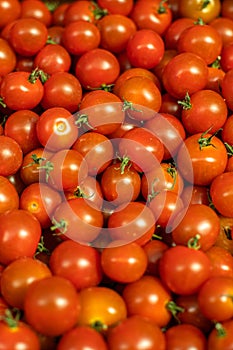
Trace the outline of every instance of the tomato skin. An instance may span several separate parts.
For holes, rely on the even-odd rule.
[[[201,0],[194,0],[196,1],[190,0],[181,0],[179,3],[179,14],[183,17],[189,17],[195,20],[199,19],[197,18],[202,18],[205,23],[208,23],[216,18],[220,15],[221,9],[221,2],[218,0],[212,0],[207,3],[207,5],[203,4]]]
[[[71,282],[64,278],[57,276],[50,276],[36,281],[29,285],[26,293],[24,307],[25,317],[29,325],[31,325],[36,331],[45,335],[53,336],[57,336],[62,334],[69,330],[76,325],[80,310],[80,298],[75,288]],[[61,297],[64,303],[60,303]]]
[[[232,186],[233,172],[226,172],[216,177],[212,182],[210,186],[210,193],[211,199],[218,212],[224,216],[229,217],[233,217],[233,213],[231,204],[233,199],[233,188]]]
[[[231,111],[233,111],[232,94],[232,89],[233,73],[233,69],[230,69],[230,70],[226,72],[223,78],[221,87],[222,91],[222,95],[225,100],[228,107]]]
[[[208,77],[208,70],[207,65],[203,59],[195,54],[188,52],[183,52],[185,53],[180,53],[171,59],[165,67],[163,72],[162,81],[166,91],[171,95],[179,99],[184,98],[187,92],[191,95],[195,92],[203,89],[206,85]]]
[[[0,76],[3,76],[11,72],[15,69],[16,63],[16,56],[13,50],[9,44],[8,41],[2,38],[0,38],[0,51],[1,55],[0,62]]]
[[[110,14],[119,14],[123,15],[128,16],[133,8],[134,4],[133,0],[125,0],[121,1],[117,0],[97,0],[98,5],[102,8],[107,10]]]
[[[22,164],[23,160],[23,152],[20,146],[17,141],[16,141],[12,138],[8,136],[2,135],[0,135],[1,150],[0,151],[0,175],[3,176],[9,176],[15,174],[20,168]]]
[[[205,252],[211,261],[211,275],[210,277],[224,276],[233,277],[233,259],[232,255],[229,250],[226,249],[222,247],[214,245],[209,249]]]
[[[179,325],[175,325],[171,327],[165,332],[166,348],[168,350],[173,350],[177,348],[182,347],[187,348],[192,347],[197,350],[205,350],[207,345],[207,341],[205,336],[204,334],[199,328],[192,325],[186,324],[183,324]]]
[[[107,344],[110,350],[131,349],[140,350],[142,342],[146,342],[148,349],[165,350],[166,346],[165,337],[163,333],[159,327],[153,324],[147,320],[139,316],[130,316],[111,329],[107,335]]]
[[[50,256],[49,262],[49,266],[53,274],[54,275],[63,277],[71,281],[77,290],[98,285],[102,279],[102,273],[100,253],[92,247],[86,245],[82,245],[78,243],[71,240],[67,240],[60,243],[52,252]]]
[[[167,303],[171,300],[171,296],[168,290],[163,284],[159,278],[154,276],[144,275],[140,279],[136,281],[126,285],[123,291],[123,296],[128,312],[128,316],[138,315],[147,319],[154,324],[160,327],[166,326],[171,318],[171,314],[167,307]]]
[[[46,25],[48,28],[51,24],[52,19],[52,15],[48,8],[44,3],[37,0],[28,0],[21,3],[21,18],[34,18],[40,21]]]
[[[177,294],[182,295],[190,295],[195,293],[199,291],[203,283],[209,278],[210,274],[210,268],[211,264],[209,259],[203,251],[190,248],[186,246],[177,245],[165,251],[159,262],[159,274],[162,281],[169,290]],[[195,268],[198,264],[198,269]]]
[[[57,349],[58,350],[79,350],[85,350],[86,346],[93,350],[108,350],[106,342],[101,333],[92,328],[88,326],[78,326],[62,335],[58,342]]]
[[[15,20],[19,18],[21,13],[21,3],[17,0],[10,0],[6,1],[1,1],[0,6],[1,16],[0,27],[1,29],[5,27],[7,24],[11,23]]]
[[[40,80],[36,79],[35,83],[31,83],[31,73],[22,71],[15,71],[8,74],[4,77],[2,81],[0,90],[0,94],[3,100],[7,107],[13,110],[32,109],[36,107],[41,101],[44,92],[44,88]],[[15,98],[17,95],[17,99]]]
[[[162,59],[164,52],[164,44],[162,39],[160,35],[155,32],[155,31],[147,29],[142,29],[136,31],[129,39],[126,47],[126,51],[129,61],[132,66],[141,68],[150,69],[154,68]]]
[[[174,19],[168,28],[165,34],[164,35],[165,46],[167,50],[168,49],[177,50],[177,46],[181,33],[187,28],[193,26],[194,22],[193,19],[187,17],[184,17],[180,18]]]
[[[4,176],[0,176],[0,214],[1,214],[7,211],[20,208],[19,207],[19,194],[18,194],[16,189],[12,183]]]
[[[95,23],[95,17],[94,13],[95,7],[90,0],[81,0],[80,1],[68,4],[70,5],[65,9],[63,22],[62,24],[66,26],[68,24],[75,21],[80,20],[88,21],[92,23]]]
[[[172,233],[173,240],[177,244],[187,245],[188,241],[198,235],[199,237],[198,243],[202,251],[205,251],[210,248],[214,245],[218,237],[220,229],[220,219],[216,212],[207,205],[203,204],[190,204],[189,206],[179,213],[173,222]],[[195,218],[195,221],[192,220]]]
[[[21,110],[13,113],[8,117],[4,127],[4,134],[16,140],[20,146],[24,154],[25,154],[36,148],[40,146],[40,143],[37,137],[36,129],[36,125],[39,119],[39,115],[31,110]]]
[[[210,185],[214,178],[224,172],[226,167],[228,158],[226,148],[221,139],[214,135],[209,133],[195,133],[185,139],[178,152],[177,159],[177,168],[180,172],[183,177],[189,182],[195,185],[199,185],[203,186]],[[207,146],[202,146],[203,144],[201,140],[204,138],[204,142],[207,141]],[[208,137],[210,141],[208,144]]]
[[[222,39],[223,47],[231,42],[233,38],[233,26],[232,19],[227,16],[220,16],[222,17],[218,17],[212,20],[209,24],[215,28],[220,35]],[[224,0],[222,4],[222,8],[223,10],[223,6]]]
[[[78,325],[85,326],[94,326],[99,323],[103,325],[109,326],[114,325],[127,317],[127,313],[126,306],[124,300],[121,295],[114,290],[107,287],[99,286],[95,286],[82,289],[79,293],[80,299],[80,304],[81,308],[80,313],[78,320]]]
[[[12,328],[3,321],[1,321],[0,324],[0,347],[5,350],[15,350],[20,347],[23,347],[24,349],[33,350],[40,350],[40,343],[39,338],[36,332],[29,327],[26,323],[22,321],[18,322],[17,326],[13,327]]]
[[[219,331],[218,329],[214,327],[209,334],[207,340],[207,349],[210,350],[220,350],[224,349],[229,350],[232,346],[232,341],[233,341],[232,337],[233,325],[233,320],[228,320],[230,321],[225,321],[221,323],[222,329],[224,330],[224,334],[223,336],[219,336]]]
[[[13,307],[18,308],[22,310],[24,309],[24,303],[26,291],[28,287],[31,283],[35,281],[46,277],[51,276],[51,272],[47,265],[38,260],[31,257],[23,257],[15,260],[5,267],[1,276],[1,292],[3,296],[9,305]]]

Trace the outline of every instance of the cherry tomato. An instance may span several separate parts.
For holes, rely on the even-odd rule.
[[[119,14],[123,15],[128,16],[133,8],[134,4],[133,0],[97,0],[97,4],[103,9],[107,10],[109,14]]]
[[[227,16],[221,16],[212,20],[209,24],[215,28],[220,35],[222,39],[223,47],[232,41],[233,35],[233,24],[232,19]],[[223,6],[224,0],[221,7],[222,10],[224,6],[224,4]]]
[[[157,276],[158,278],[158,268],[159,260],[163,254],[163,253],[167,248],[168,250],[168,245],[162,241],[158,239],[154,239],[149,241],[143,246],[143,248],[147,256],[148,262],[146,272],[147,273],[150,275]]]
[[[174,19],[167,29],[164,35],[164,37],[165,45],[166,49],[170,49],[177,50],[177,45],[181,34],[185,29],[194,25],[194,20],[188,17],[182,17],[180,18]]]
[[[233,172],[226,172],[216,177],[212,182],[210,186],[210,194],[212,202],[218,212],[224,216],[229,217],[233,217],[233,213],[231,203],[233,199],[233,194],[232,190],[233,190],[232,184]]]
[[[62,242],[55,247],[51,254],[49,261],[49,266],[53,274],[54,275],[63,277],[71,281],[77,290],[80,290],[84,288],[96,286],[101,282],[102,278],[101,256],[99,252],[93,247],[85,245],[80,244],[71,240],[67,240]]]
[[[1,14],[0,27],[1,29],[5,27],[7,24],[11,23],[15,20],[19,18],[21,13],[21,5],[20,1],[16,0],[6,0],[8,1],[3,0],[5,1],[0,1],[0,10]]]
[[[75,21],[82,20],[90,22],[95,23],[96,19],[95,16],[95,12],[96,6],[91,2],[93,1],[85,0],[81,0],[81,1],[70,3],[68,7],[65,9],[64,16],[64,21],[63,23],[65,26],[70,23]]]
[[[16,141],[12,138],[8,136],[2,135],[0,135],[1,150],[0,151],[0,175],[3,176],[8,176],[16,173],[20,168],[22,164],[23,160],[23,152],[20,146],[17,141]]]
[[[65,278],[57,276],[51,276],[33,282],[28,287],[26,292],[24,305],[25,317],[29,325],[31,325],[36,331],[45,335],[54,336],[60,335],[68,331],[76,325],[80,312],[80,298],[73,284]]]
[[[51,24],[52,20],[52,14],[49,10],[45,3],[42,2],[37,0],[26,0],[28,1],[23,1],[21,4],[21,13],[20,18],[34,18],[40,21],[46,25],[48,28]]]
[[[19,205],[19,196],[16,189],[9,179],[4,176],[0,176],[0,214],[5,213],[3,212],[9,211],[14,209],[18,209]]]
[[[31,257],[22,257],[11,262],[3,271],[1,278],[1,292],[3,296],[9,305],[16,308],[24,309],[24,305],[25,295],[28,287],[32,282],[51,276],[51,272],[47,265],[38,260]]]
[[[230,349],[231,346],[233,341],[232,336],[233,325],[233,321],[229,320],[221,323],[217,323],[216,325],[211,331],[208,336],[207,340],[208,350],[221,350],[225,348],[226,349]]]
[[[114,327],[108,332],[107,339],[107,343],[110,350],[119,350],[123,348],[128,349],[132,348],[133,349],[138,350],[141,348],[141,344],[144,343],[148,348],[160,350],[165,350],[166,346],[165,338],[164,334],[160,328],[147,320],[139,316],[135,315],[136,316],[131,316],[124,320]]]
[[[221,4],[220,0],[211,0],[207,2],[200,0],[191,0],[185,1],[187,0],[181,0],[179,3],[179,14],[183,17],[189,17],[195,20],[199,19],[197,18],[202,18],[205,23],[208,23],[219,16],[221,11]]]
[[[3,76],[11,72],[15,69],[16,65],[16,55],[14,51],[11,47],[7,40],[0,38],[0,55],[1,53],[0,60],[0,75]]]
[[[1,216],[0,226],[1,232],[0,243],[0,262],[5,265],[19,258],[24,256],[28,257],[32,257],[35,253],[39,242],[41,237],[41,227],[39,221],[29,212],[25,210],[21,209],[13,209],[13,210],[4,212]]]
[[[203,251],[192,248],[185,246],[181,246],[179,244],[166,250],[160,259],[159,264],[159,275],[162,281],[169,290],[177,294],[182,295],[190,295],[195,293],[199,291],[203,283],[209,279],[210,273],[210,268],[211,264],[209,259]]]
[[[213,245],[210,249],[209,248],[206,252],[207,255],[211,261],[211,277],[220,276],[225,276],[232,277],[233,275],[233,258],[229,250],[226,249],[222,247]]]

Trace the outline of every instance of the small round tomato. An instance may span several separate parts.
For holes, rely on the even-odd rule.
[[[193,19],[187,17],[184,17],[180,18],[174,19],[168,28],[165,34],[164,35],[165,46],[167,50],[168,49],[177,50],[177,45],[181,34],[185,29],[194,25],[194,23]]]
[[[133,0],[97,0],[97,3],[102,9],[107,10],[108,13],[113,14],[119,14],[123,15],[128,16],[133,8],[134,4]]]
[[[203,283],[209,279],[210,273],[210,268],[211,264],[209,259],[203,251],[192,248],[185,246],[181,246],[179,244],[166,250],[160,259],[159,264],[159,275],[162,281],[169,290],[177,294],[182,295],[190,295],[195,293],[199,291]]]
[[[50,255],[49,262],[49,266],[53,274],[54,275],[63,277],[71,281],[77,290],[98,285],[102,279],[101,256],[99,252],[94,248],[90,246],[80,244],[71,240],[66,240],[57,245]]]
[[[220,276],[224,276],[233,277],[233,257],[229,250],[226,249],[222,247],[214,245],[209,249],[205,252],[209,258],[211,262],[211,277]]]
[[[9,211],[14,209],[18,209],[19,205],[19,195],[16,189],[9,179],[4,176],[0,176],[0,214],[5,213],[3,212]]]
[[[221,4],[220,0],[212,0],[208,1],[196,0],[181,0],[179,3],[179,14],[183,17],[189,17],[195,20],[202,18],[205,23],[208,23],[219,16],[221,11]]]
[[[1,1],[0,4],[0,10],[1,14],[0,27],[1,29],[5,27],[8,24],[13,22],[20,17],[21,11],[21,5],[20,1],[16,0],[7,0],[5,1]]]
[[[210,22],[209,24],[217,30],[217,31],[220,35],[222,39],[223,47],[231,42],[233,38],[233,23],[232,19],[227,16],[224,15],[224,16],[217,17]],[[225,1],[224,0],[222,3],[222,9],[224,5],[223,4]]]
[[[51,276],[51,272],[47,265],[36,259],[31,257],[23,257],[15,260],[5,267],[1,276],[1,292],[6,301],[10,306],[21,309],[24,309],[24,304],[25,296],[28,286],[33,282],[37,280],[45,278]]]
[[[20,18],[34,18],[40,21],[46,25],[48,28],[51,24],[52,18],[52,14],[48,7],[47,8],[46,4],[40,1],[34,0],[26,0],[28,1],[23,1],[21,5],[21,14]]]
[[[222,95],[225,100],[228,107],[232,112],[233,110],[233,105],[231,95],[232,97],[232,89],[233,73],[233,69],[230,69],[230,70],[226,72],[222,80],[221,88],[222,92]]]
[[[11,72],[15,69],[16,65],[16,55],[14,51],[11,47],[7,40],[0,38],[0,76],[3,76]]]
[[[213,328],[212,329],[208,336],[207,340],[208,350],[216,350],[229,349],[232,345],[233,339],[232,335],[233,329],[233,320],[231,319],[232,320],[225,321],[221,323],[217,323],[215,327]]]
[[[80,312],[80,298],[73,284],[65,278],[57,276],[51,276],[35,281],[28,286],[25,297],[24,307],[25,317],[29,325],[33,327],[38,332],[50,336],[58,336],[68,331],[76,325]]]
[[[233,198],[233,185],[232,187],[233,172],[226,172],[216,177],[215,177],[210,186],[210,194],[211,200],[214,206],[218,212],[224,216],[229,217],[233,217],[233,212],[231,202],[232,204]]]
[[[20,146],[17,141],[16,141],[12,138],[4,135],[0,135],[0,142],[1,146],[0,153],[0,175],[3,176],[8,176],[16,173],[20,168],[22,164],[23,160],[23,152]]]
[[[197,350],[202,350],[206,349],[207,343],[207,341],[204,332],[203,332],[197,327],[193,325],[187,324],[182,324],[178,325],[174,325],[169,328],[165,333],[166,349],[168,350],[172,350],[181,347],[187,348],[192,347]]]
[[[92,286],[94,287],[83,288],[79,293],[81,310],[78,319],[78,325],[85,326],[83,325],[89,326],[96,327],[100,327],[112,326],[126,318],[127,314],[126,306],[124,300],[121,295],[114,290],[107,287],[99,286]]]
[[[29,212],[25,210],[21,209],[13,209],[13,210],[5,212],[1,214],[0,227],[1,232],[0,243],[0,262],[6,265],[15,260],[21,257],[26,256],[31,257],[35,254],[39,242],[41,237],[41,227],[39,221]]]

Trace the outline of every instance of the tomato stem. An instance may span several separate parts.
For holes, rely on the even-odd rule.
[[[125,111],[129,109],[130,110],[140,112],[142,113],[142,110],[136,109],[133,105],[133,103],[124,99],[123,100],[123,104],[122,111]]]
[[[94,10],[92,11],[94,15],[94,17],[97,21],[98,20],[107,15],[108,14],[108,10],[106,9],[100,8],[96,2],[95,1],[91,1],[92,5],[94,6]]]
[[[207,133],[211,130],[212,127],[209,128],[209,129],[201,134],[201,136],[198,141],[200,149],[201,151],[203,147],[211,146],[215,148],[217,147],[215,145],[211,143],[212,138],[220,131],[218,130],[214,133],[208,137],[205,137]]]
[[[220,337],[225,337],[226,335],[226,331],[223,326],[220,322],[216,322],[215,324],[215,328],[217,331],[217,336]]]
[[[44,169],[45,171],[45,180],[47,183],[50,176],[51,171],[54,169],[54,166],[52,162],[48,161],[47,161],[45,165],[38,166],[37,169]]]
[[[46,160],[46,158],[41,157],[37,157],[37,156],[36,154],[32,154],[31,159],[32,157],[32,162],[22,167],[23,169],[34,165],[37,164],[39,165],[41,162]]]
[[[50,253],[49,249],[46,248],[44,242],[44,238],[42,235],[40,241],[38,244],[36,252],[34,255],[35,258],[36,256],[37,255],[44,252],[45,253],[47,254],[45,255],[50,255]]]
[[[173,182],[171,188],[169,188],[169,190],[173,190],[176,183],[177,177],[177,171],[173,166],[169,166],[167,169],[167,173],[173,178]]]
[[[128,165],[128,168],[130,168],[132,164],[130,161],[130,158],[127,156],[119,157],[121,156],[119,156],[117,157],[120,161],[120,167],[114,169],[116,169],[116,170],[120,169],[120,173],[123,174],[124,174],[125,170],[125,169]]]
[[[160,14],[167,13],[167,8],[163,5],[168,2],[166,1],[168,0],[161,0],[159,4],[158,10],[157,13]]]
[[[205,25],[205,23],[201,17],[200,17],[193,23],[196,25]]]
[[[200,246],[199,241],[201,237],[198,233],[197,235],[196,235],[193,237],[192,237],[189,239],[187,244],[188,248],[198,250],[201,248],[201,244]]]
[[[4,108],[8,107],[7,106],[4,102],[2,97],[0,97],[0,105]]]
[[[182,100],[178,100],[177,103],[182,106],[182,107],[184,110],[188,110],[192,108],[191,99],[188,92],[187,92],[184,99]]]
[[[81,188],[80,186],[76,186],[78,187],[74,190],[73,195],[78,198],[84,198],[88,199],[94,196],[94,193],[90,195],[85,194],[85,193]]]
[[[160,192],[161,191],[155,191],[154,188],[155,183],[159,181],[159,179],[158,178],[154,178],[152,182],[151,188],[151,192],[148,194],[147,199],[147,204],[151,202],[151,200],[157,196]]]
[[[57,221],[53,216],[52,220],[52,224],[53,224],[50,228],[51,231],[59,230],[61,232],[56,234],[58,235],[63,234],[67,231],[67,222],[63,219],[62,219],[59,221]]]
[[[21,315],[19,310],[16,308],[14,308],[13,311],[15,312],[15,314],[14,316],[12,311],[13,310],[8,309],[5,310],[5,316],[4,314],[3,319],[7,325],[11,328],[16,328],[18,325],[20,318]]]
[[[94,322],[91,324],[91,327],[95,329],[95,330],[99,332],[106,331],[108,328],[108,326],[100,321],[98,320]]]
[[[88,86],[87,88],[92,91],[101,90],[103,90],[107,92],[111,92],[113,90],[114,84],[104,84],[106,83],[102,84],[101,83],[100,87],[92,88]]]
[[[174,318],[176,319],[179,324],[180,322],[180,321],[178,317],[177,316],[178,313],[186,311],[185,310],[184,308],[179,306],[173,301],[169,301],[166,305],[167,310],[169,310]]]
[[[221,56],[218,56],[215,61],[211,64],[211,67],[215,68],[219,68],[217,69],[221,68],[220,60],[221,62]]]
[[[77,114],[76,116],[77,118],[75,122],[75,123],[79,129],[80,128],[84,125],[84,124],[88,126],[89,128],[93,129],[93,127],[89,124],[88,119],[88,115],[84,114]]]

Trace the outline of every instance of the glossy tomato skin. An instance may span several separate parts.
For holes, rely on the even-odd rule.
[[[203,204],[191,204],[186,208],[180,212],[174,220],[172,230],[172,236],[175,243],[178,244],[187,245],[189,240],[196,237],[198,234],[198,243],[200,246],[201,250],[205,251],[212,247],[215,243],[218,237],[220,229],[220,219],[214,210],[207,205]],[[192,219],[195,218],[195,221]]]
[[[187,28],[193,26],[194,22],[193,19],[192,19],[188,17],[184,17],[180,18],[174,19],[168,28],[164,36],[165,45],[166,49],[170,49],[177,50],[177,46],[181,33]]]
[[[4,134],[16,140],[20,146],[24,154],[25,154],[36,148],[40,146],[40,143],[37,137],[36,129],[36,125],[39,119],[39,115],[31,110],[21,110],[13,113],[8,117],[4,127]]]
[[[0,75],[3,76],[13,71],[16,65],[16,56],[13,50],[9,44],[8,41],[2,38],[0,38],[0,49],[1,55],[0,62],[1,66],[0,71]]]
[[[69,330],[76,325],[80,310],[80,301],[78,293],[72,283],[66,279],[58,276],[50,276],[36,281],[29,286],[26,293],[24,306],[25,316],[27,321],[36,331],[49,336],[58,336]],[[65,303],[60,303],[61,298]]]
[[[101,333],[94,329],[88,326],[78,326],[62,335],[58,342],[57,349],[58,350],[70,350],[75,347],[80,350],[85,350],[86,346],[94,350],[108,350],[107,345],[105,340]]]
[[[225,333],[224,336],[220,337],[219,335],[219,331],[217,328],[213,328],[209,335],[207,339],[207,345],[208,345],[207,349],[210,350],[215,350],[230,349],[231,348],[233,339],[232,340],[233,321],[231,320],[227,321],[225,321],[221,323],[222,329],[223,329]]]
[[[182,295],[190,295],[195,293],[199,291],[203,283],[209,278],[210,274],[210,261],[203,251],[190,248],[186,246],[177,245],[166,250],[160,260],[159,265],[159,274],[162,281],[169,290],[177,294]],[[198,266],[198,269],[195,268]]]
[[[13,110],[32,109],[36,107],[41,101],[44,92],[44,88],[40,80],[37,78],[33,84],[32,79],[31,73],[22,71],[15,71],[6,75],[3,79],[1,86],[0,93],[4,103],[8,106],[7,107]],[[17,99],[14,97],[17,96]]]
[[[0,228],[2,233],[0,239],[1,243],[0,256],[0,262],[6,265],[18,258],[24,256],[32,257],[35,253],[39,242],[41,237],[41,227],[39,222],[32,214],[25,210],[21,209],[14,209],[1,214]]]
[[[215,207],[218,211],[221,214],[227,217],[233,217],[233,213],[231,204],[233,199],[233,189],[232,184],[233,172],[229,171],[231,172],[226,172],[216,177],[212,182],[210,186],[210,193],[211,199]]]
[[[184,98],[187,92],[191,95],[193,93],[199,90],[202,90],[206,85],[208,77],[208,70],[206,62],[199,56],[190,52],[186,52],[178,54],[170,60],[164,69],[162,80],[164,86],[166,91],[177,99]]]
[[[95,7],[91,1],[87,0],[82,0],[77,2],[71,3],[69,5],[65,10],[64,15],[63,24],[66,25],[72,22],[79,20],[89,21],[93,23],[96,21],[94,13]]]
[[[221,87],[222,91],[222,95],[225,100],[228,107],[232,112],[233,110],[233,105],[231,95],[232,97],[232,89],[233,73],[233,69],[229,69],[231,70],[227,71],[223,78]]]
[[[28,1],[22,3],[21,6],[21,18],[34,18],[40,21],[46,25],[48,28],[51,24],[52,18],[52,14],[44,3],[36,0],[26,0]]]
[[[0,135],[1,150],[0,151],[0,175],[3,176],[9,176],[16,173],[20,168],[22,164],[23,158],[23,152],[20,146],[17,141],[16,141],[12,138],[8,136],[2,135]]]
[[[159,327],[153,324],[147,320],[139,316],[130,316],[111,329],[107,335],[107,343],[110,350],[119,350],[123,348],[128,349],[133,348],[131,349],[139,350],[141,346],[141,343],[145,341],[149,349],[165,350],[166,346],[165,343],[166,343],[164,334]]]
[[[215,28],[220,35],[222,39],[223,47],[231,42],[233,37],[233,25],[232,18],[229,17],[224,15],[216,18],[212,20],[209,24]],[[224,6],[224,4],[223,6],[224,0],[222,4],[222,10]]]
[[[21,321],[15,326],[11,327],[8,325],[3,321],[1,321],[0,324],[0,345],[3,349],[7,350],[11,350],[16,349],[23,346],[23,348],[30,350],[34,349],[35,350],[39,350],[40,348],[40,343],[39,338],[36,332],[29,327],[25,322]]]
[[[8,24],[20,17],[21,11],[21,3],[17,0],[9,0],[6,2],[2,1],[0,4],[0,8],[2,16],[1,15],[0,27],[1,29],[5,27]]]
[[[195,20],[199,19],[197,18],[202,18],[205,23],[208,23],[214,19],[218,17],[221,11],[221,4],[219,0],[212,0],[207,3],[208,4],[203,4],[201,0],[197,0],[193,1],[192,0],[184,1],[186,0],[181,0],[179,3],[179,14],[183,17],[189,17]]]
[[[171,314],[167,307],[168,304],[171,300],[171,296],[169,291],[164,285],[159,278],[154,276],[144,275],[140,279],[136,281],[126,285],[124,289],[122,294],[126,304],[128,312],[128,316],[138,315],[145,318],[149,319],[152,323],[160,327],[166,326],[171,319]]]
[[[225,170],[227,163],[228,158],[226,148],[221,139],[213,134],[208,133],[196,133],[186,138],[180,148],[177,155],[177,167],[181,174],[186,180],[195,185],[199,185],[203,186],[208,185],[213,181],[215,177],[222,174]]]
[[[8,304],[12,307],[18,308],[22,310],[24,309],[24,304],[25,296],[28,286],[34,281],[48,277],[52,274],[48,266],[40,261],[31,257],[24,257],[17,259],[8,265],[4,270],[1,276],[1,292]]]
[[[101,286],[95,286],[82,289],[79,293],[81,310],[78,320],[78,325],[85,326],[94,326],[99,324],[101,326],[110,326],[114,325],[127,317],[127,313],[126,306],[124,300],[120,294],[114,290],[107,287]]]
[[[125,0],[121,1],[117,0],[97,0],[98,5],[102,8],[107,10],[109,14],[119,14],[123,15],[128,16],[133,8],[134,5],[133,0]]]
[[[207,255],[211,261],[211,277],[220,276],[227,276],[232,278],[233,274],[233,259],[232,255],[229,250],[226,249],[222,247],[213,245],[210,249],[209,248],[206,252]]]
[[[171,327],[166,331],[165,336],[167,350],[172,350],[180,347],[185,347],[188,349],[189,347],[193,347],[197,350],[205,350],[207,345],[207,343],[205,335],[199,328],[192,325],[186,324],[183,324],[179,325],[175,325]]]
[[[86,245],[82,245],[77,242],[71,240],[67,240],[60,243],[52,252],[49,261],[49,266],[53,274],[59,276],[63,277],[71,281],[77,290],[98,285],[102,279],[102,273],[101,260],[100,253],[94,248]]]
[[[112,53],[107,50],[98,47],[89,51],[85,53],[79,58],[75,67],[75,74],[84,88],[87,89],[99,88],[102,84],[106,84],[106,85],[114,83],[118,77],[120,73],[120,67],[116,57]]]
[[[4,176],[0,176],[0,214],[1,214],[9,210],[16,209],[18,209],[19,205],[19,195],[16,189],[13,184],[9,181],[9,179]]]

